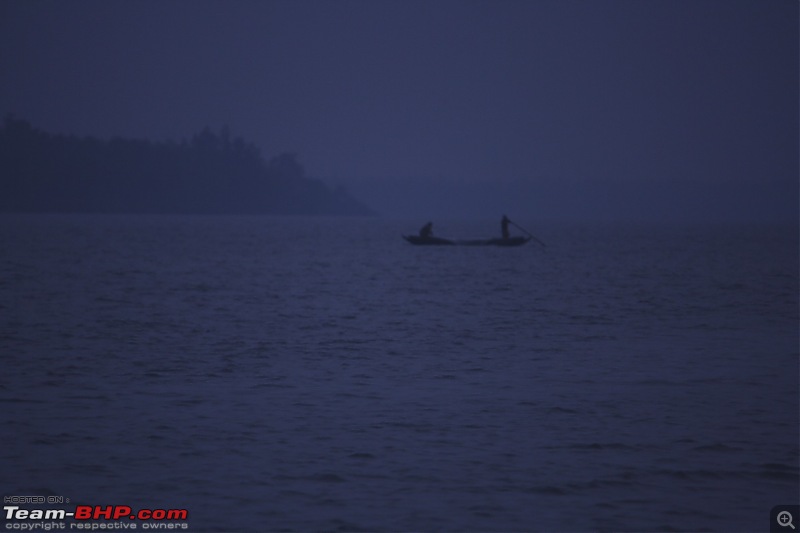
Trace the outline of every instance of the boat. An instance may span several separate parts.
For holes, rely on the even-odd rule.
[[[504,216],[502,220],[502,231],[503,237],[496,238],[469,240],[452,240],[433,236],[431,233],[432,222],[427,224],[420,230],[420,235],[402,235],[403,239],[412,244],[417,245],[456,245],[479,246],[503,246],[508,247],[524,245],[530,240],[534,240],[539,244],[544,247],[545,243],[517,224],[509,220]],[[525,236],[508,236],[508,224],[512,224],[526,234]]]
[[[403,235],[402,237],[411,244],[420,245],[457,245],[480,246],[518,246],[526,243],[532,238],[519,236],[505,238],[481,239],[477,240],[464,240],[456,241],[432,236],[424,237],[416,235]]]

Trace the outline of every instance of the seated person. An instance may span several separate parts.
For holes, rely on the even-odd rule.
[[[419,232],[419,236],[423,238],[427,238],[432,236],[432,222],[429,222],[423,226],[420,230]]]

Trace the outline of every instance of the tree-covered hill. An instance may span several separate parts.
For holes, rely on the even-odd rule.
[[[373,212],[342,189],[332,190],[320,181],[307,177],[295,154],[283,153],[266,160],[256,146],[237,137],[232,139],[226,127],[216,134],[207,128],[187,141],[167,142],[115,138],[108,140],[51,134],[35,128],[26,121],[7,116],[0,131],[0,211],[25,212],[171,213],[219,213],[339,215],[369,215]]]

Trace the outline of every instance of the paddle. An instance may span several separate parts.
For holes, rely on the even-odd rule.
[[[544,247],[546,247],[545,243],[530,233],[529,231],[510,220],[509,221],[510,223],[527,234],[528,236]]]

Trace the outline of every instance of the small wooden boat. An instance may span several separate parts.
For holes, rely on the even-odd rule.
[[[517,224],[509,220],[504,216],[502,220],[502,233],[505,237],[497,238],[470,240],[453,240],[436,237],[430,235],[432,224],[431,222],[427,223],[420,231],[420,235],[403,235],[402,237],[411,244],[418,245],[456,245],[479,246],[503,246],[507,247],[525,245],[529,240],[534,240],[539,244],[544,247],[545,243]],[[508,236],[508,224],[512,224],[526,234],[525,236]]]

